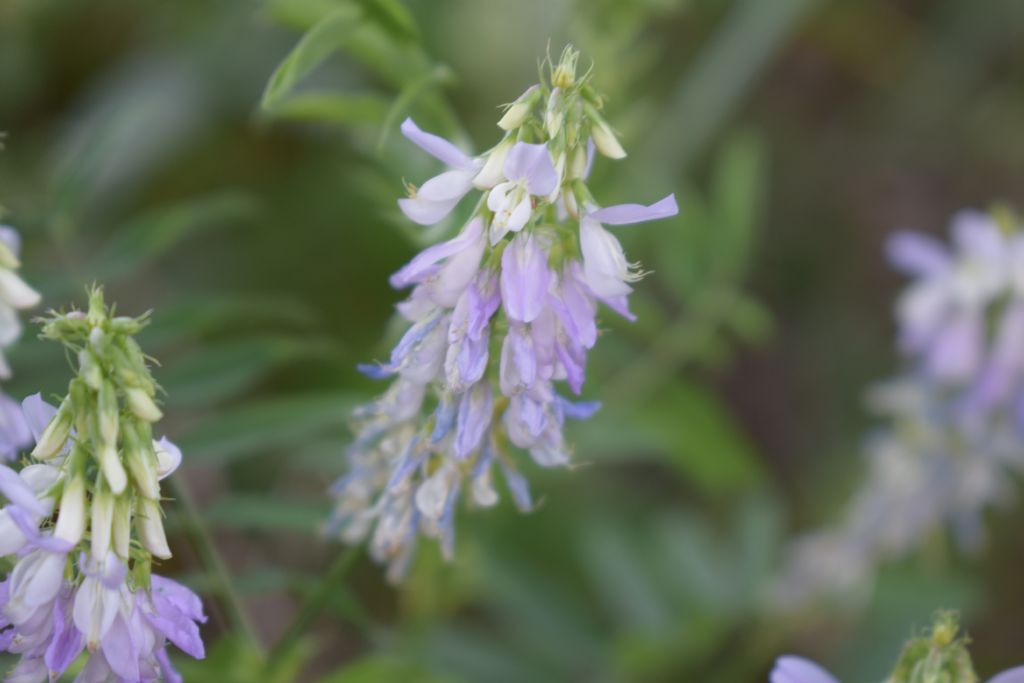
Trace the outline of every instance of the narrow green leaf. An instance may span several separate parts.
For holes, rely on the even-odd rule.
[[[350,95],[328,92],[314,92],[295,95],[276,106],[271,112],[272,118],[302,121],[324,122],[344,125],[357,124],[376,124],[383,120],[387,114],[389,105],[384,98],[374,95]]]
[[[224,464],[277,449],[293,447],[329,428],[339,432],[339,451],[341,447],[341,432],[357,399],[350,393],[310,394],[271,399],[252,403],[234,409],[212,414],[197,428],[181,439],[180,444],[192,462],[207,464]]]
[[[267,85],[262,98],[261,107],[266,110],[271,110],[283,101],[291,92],[297,83],[335,51],[340,48],[363,17],[365,13],[356,5],[347,2],[323,17],[304,35],[296,46],[285,58],[273,73]]]
[[[92,267],[95,277],[108,282],[116,277],[122,277],[173,248],[198,231],[229,226],[252,217],[259,206],[252,196],[235,192],[219,192],[161,207],[133,220],[121,229],[110,239],[106,248],[97,258]]]
[[[405,114],[418,98],[436,86],[452,83],[455,76],[449,67],[442,65],[437,65],[428,72],[402,89],[402,91],[389,110],[382,123],[378,145],[379,149],[383,147],[392,131],[398,128],[399,119]]]
[[[712,191],[715,216],[715,228],[711,235],[713,252],[710,256],[717,277],[734,282],[742,278],[748,265],[758,219],[763,210],[764,184],[763,174],[764,158],[763,146],[759,138],[747,130],[732,137],[722,151],[715,167]]]
[[[308,500],[291,500],[260,495],[231,494],[221,497],[202,515],[208,523],[218,527],[245,530],[315,533],[329,513],[330,505],[326,499]]]
[[[177,360],[159,373],[159,380],[166,391],[168,404],[195,410],[212,406],[240,393],[277,368],[298,358],[328,355],[332,346],[325,340],[306,337],[277,336],[254,336],[204,344],[189,356]]]

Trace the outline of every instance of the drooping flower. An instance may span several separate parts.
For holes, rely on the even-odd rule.
[[[87,658],[76,680],[82,682],[182,680],[171,666],[166,650],[168,641],[195,658],[204,656],[197,624],[206,621],[199,598],[183,586],[151,572],[154,559],[171,557],[161,519],[159,481],[173,472],[181,461],[181,451],[167,439],[153,440],[152,425],[161,414],[153,399],[156,386],[134,337],[147,320],[111,316],[99,290],[92,291],[88,313],[53,314],[44,324],[44,336],[62,342],[77,353],[80,368],[59,408],[50,406],[37,395],[25,399],[21,413],[27,430],[37,440],[32,455],[37,460],[17,472],[0,464],[0,493],[8,502],[0,512],[0,556],[15,556],[14,568],[0,587],[0,649],[21,656],[7,679],[38,683],[59,678],[79,656]]]
[[[629,320],[628,294],[641,273],[625,259],[621,244],[600,224],[621,225],[673,216],[678,210],[672,194],[650,206],[634,204],[599,208],[584,183],[595,151],[615,151],[594,138],[610,131],[595,109],[601,101],[586,80],[575,78],[576,53],[570,49],[551,70],[552,82],[532,87],[511,105],[499,123],[506,136],[482,158],[473,159],[447,141],[419,129],[411,120],[402,125],[404,135],[453,169],[429,181],[399,204],[412,221],[427,224],[441,220],[473,187],[484,192],[471,217],[455,237],[425,249],[391,277],[393,287],[413,289],[397,310],[411,324],[385,362],[360,367],[368,376],[393,380],[381,398],[355,411],[348,473],[333,485],[336,506],[328,531],[350,544],[368,538],[372,557],[389,565],[389,576],[396,580],[406,572],[420,535],[438,539],[445,558],[454,554],[454,516],[460,502],[484,508],[497,504],[496,472],[500,471],[513,502],[524,512],[532,508],[532,496],[513,449],[522,449],[540,467],[567,466],[573,454],[563,432],[566,419],[588,419],[598,408],[596,401],[571,402],[558,393],[562,382],[577,396],[584,388],[587,352],[596,344],[599,301]]]

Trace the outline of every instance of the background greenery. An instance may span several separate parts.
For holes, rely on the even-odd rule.
[[[234,578],[257,642],[231,616],[178,504],[169,506],[175,558],[165,569],[204,591],[213,617],[204,629],[211,655],[204,663],[180,662],[189,681],[694,681],[728,683],[763,681],[774,655],[787,650],[817,657],[851,682],[882,679],[907,633],[940,606],[964,609],[982,675],[1021,661],[1024,650],[1022,514],[1011,507],[990,514],[990,540],[977,557],[960,557],[938,536],[913,559],[883,569],[867,606],[847,613],[824,607],[784,617],[765,610],[765,590],[792,534],[835,519],[859,479],[863,387],[896,369],[889,310],[899,283],[880,259],[884,235],[899,225],[940,231],[952,211],[1001,199],[1024,207],[1024,50],[1024,5],[1014,0],[634,0],[237,0],[142,3],[125,0],[0,0],[0,128],[9,134],[0,162],[0,198],[24,236],[24,275],[55,308],[83,301],[83,285],[101,281],[124,312],[157,311],[142,344],[164,364],[154,373],[167,391],[165,429],[186,451],[178,484],[194,499]],[[325,612],[296,646],[269,668],[261,660],[342,549],[318,536],[329,482],[343,470],[346,412],[380,388],[356,374],[354,364],[383,355],[394,332],[386,276],[435,235],[408,224],[395,208],[404,177],[420,182],[435,167],[395,132],[405,114],[479,151],[495,141],[497,110],[535,80],[537,58],[571,40],[595,63],[597,85],[611,96],[609,115],[631,155],[621,163],[598,162],[593,188],[606,203],[653,200],[675,190],[682,206],[680,217],[620,233],[630,255],[655,272],[638,286],[633,326],[605,314],[584,393],[606,403],[598,418],[573,427],[580,469],[529,473],[544,505],[524,518],[505,505],[459,518],[458,562],[445,566],[432,548],[422,553],[408,582],[395,590],[365,558],[325,594]],[[13,396],[62,390],[69,372],[61,352],[29,331],[11,355]]]

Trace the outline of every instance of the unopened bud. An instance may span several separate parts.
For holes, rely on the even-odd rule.
[[[136,516],[136,524],[139,538],[143,546],[151,553],[158,558],[167,559],[171,557],[171,553],[167,541],[161,518],[161,511],[157,500],[140,499],[139,506]]]
[[[91,555],[98,561],[104,560],[111,547],[115,502],[114,496],[103,487],[99,487],[93,497],[91,509]]]
[[[513,138],[507,137],[490,152],[482,169],[473,179],[473,185],[480,189],[488,189],[505,180],[504,171],[504,165],[508,154],[514,143]]]
[[[553,72],[551,78],[553,86],[564,89],[571,87],[575,82],[576,65],[580,54],[570,45],[563,50],[559,63]]]
[[[14,272],[5,268],[0,268],[0,298],[14,308],[21,309],[33,307],[41,300],[40,294],[30,287]]]
[[[497,124],[500,128],[507,131],[515,129],[522,125],[530,113],[539,91],[537,84],[528,89],[509,107]]]
[[[126,424],[123,431],[124,439],[124,447],[126,463],[133,480],[141,495],[147,498],[155,500],[160,498],[157,468],[157,459],[153,447],[152,441],[141,437],[134,425]]]
[[[572,160],[569,169],[568,178],[571,180],[584,179],[587,168],[587,153],[584,145],[577,145],[574,150]]]
[[[592,127],[591,134],[596,147],[601,154],[612,159],[621,159],[627,156],[625,151],[614,134],[609,126],[602,120],[597,120]]]
[[[101,471],[112,492],[119,495],[125,490],[127,482],[127,476],[116,447],[116,445],[109,443],[103,443],[99,448],[97,455],[99,462]]]
[[[116,444],[119,431],[119,409],[115,387],[109,380],[101,384],[98,394],[98,423],[100,435],[104,442]]]
[[[86,489],[84,477],[80,475],[73,475],[66,484],[60,499],[60,508],[54,532],[54,536],[75,545],[81,540],[85,529],[85,507]]]
[[[111,524],[113,545],[115,553],[123,559],[128,559],[130,551],[131,525],[131,507],[127,496],[117,497],[114,503],[113,519]]]
[[[47,460],[54,457],[62,451],[70,435],[72,419],[69,402],[66,398],[61,404],[57,412],[44,430],[31,454],[33,458],[40,460]]]
[[[563,114],[559,107],[560,101],[560,90],[556,87],[550,95],[545,112],[545,126],[551,138],[555,138],[561,129],[563,120]]]
[[[103,382],[102,373],[94,355],[89,349],[82,349],[79,353],[79,374],[88,386],[94,390],[99,390]]]
[[[162,413],[150,395],[144,390],[140,388],[129,388],[126,392],[129,406],[133,413],[141,419],[151,423],[159,421],[162,417]]]

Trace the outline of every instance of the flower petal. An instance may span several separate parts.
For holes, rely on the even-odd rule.
[[[1005,671],[998,674],[993,678],[988,681],[988,683],[1024,683],[1024,666],[1020,666]]]
[[[886,243],[886,255],[890,263],[897,269],[906,274],[913,276],[934,276],[948,271],[950,264],[949,254],[944,245],[932,236],[917,232],[902,230],[891,234]]]
[[[452,239],[429,247],[421,252],[405,266],[391,276],[390,283],[396,289],[421,281],[434,272],[436,264],[443,259],[452,256],[473,245],[482,233],[483,223],[482,218],[476,218],[467,224],[459,235]]]
[[[511,320],[527,323],[536,319],[543,309],[551,279],[551,273],[547,264],[547,254],[533,235],[520,234],[507,246],[502,256],[502,267],[500,284],[503,303],[506,313]]]
[[[770,683],[840,683],[837,679],[817,664],[804,658],[793,656],[783,656],[778,659],[770,675]]]
[[[422,131],[411,118],[407,118],[401,125],[401,131],[404,136],[429,154],[450,166],[467,170],[473,168],[474,160],[459,149],[454,144],[439,136]]]
[[[624,204],[607,207],[591,212],[590,217],[599,222],[614,225],[632,224],[670,217],[678,214],[678,206],[674,194],[670,194],[652,205],[647,206],[639,204]]]
[[[505,175],[509,180],[525,182],[530,193],[535,196],[546,196],[552,193],[558,184],[559,178],[546,145],[518,142],[513,146],[505,160],[504,171]]]

